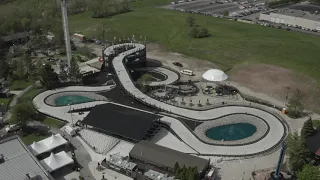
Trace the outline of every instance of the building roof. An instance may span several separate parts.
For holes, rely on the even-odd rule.
[[[38,155],[43,153],[51,151],[51,150],[63,145],[67,144],[67,142],[60,134],[56,134],[49,137],[38,142],[34,142],[34,143],[28,146],[28,147],[32,152],[34,155]]]
[[[138,165],[132,162],[130,162],[126,159],[119,154],[121,153],[116,153],[118,154],[114,154],[110,156],[109,163],[115,166],[123,168],[123,169],[132,170]]]
[[[140,142],[136,144],[130,152],[129,155],[134,158],[162,167],[162,166],[171,168],[173,169],[176,162],[178,162],[179,166],[181,167],[185,165],[187,167],[197,167],[198,171],[201,172],[203,171],[209,162],[208,160],[194,156],[183,153],[166,147],[160,146],[156,144],[146,141],[140,141]]]
[[[51,153],[51,155],[47,158],[39,162],[45,167],[45,168],[48,172],[52,172],[63,167],[68,165],[74,163],[74,160],[68,156],[66,152],[64,151],[62,151],[56,154]]]
[[[145,171],[144,176],[148,177],[148,179],[155,180],[174,180],[174,177],[168,177],[168,175],[164,174],[161,173],[153,170],[150,170],[146,172]]]
[[[8,42],[14,40],[25,38],[30,36],[28,32],[19,32],[21,33],[10,34],[12,35],[3,36],[2,39],[6,42]]]
[[[160,116],[142,111],[127,107],[118,105],[113,103],[105,103],[107,104],[98,105],[93,108],[90,112],[84,119],[82,123],[96,128],[105,132],[136,141],[141,141],[151,126],[156,120],[160,118]]]
[[[23,180],[27,178],[26,174],[29,174],[30,177],[35,177],[40,176],[42,180],[52,180],[53,178],[46,171],[40,163],[28,149],[21,140],[18,136],[13,136],[0,141],[0,154],[2,154],[4,158],[4,162],[0,163],[0,180]]]
[[[280,14],[290,16],[297,17],[301,18],[306,19],[317,21],[319,21],[320,23],[320,15],[316,14],[312,14],[306,11],[299,10],[293,9],[281,9],[275,12],[270,12],[273,13]]]

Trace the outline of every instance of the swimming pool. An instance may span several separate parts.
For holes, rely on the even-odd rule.
[[[242,139],[247,138],[253,135],[257,130],[256,126],[253,125],[249,123],[237,123],[233,124],[228,124],[215,127],[211,128],[206,131],[206,136],[211,139],[221,141],[221,140],[226,141],[233,141]]]
[[[55,102],[56,106],[64,106],[72,104],[76,104],[88,102],[94,101],[95,100],[84,96],[76,95],[64,95],[66,96],[61,96],[55,99]]]

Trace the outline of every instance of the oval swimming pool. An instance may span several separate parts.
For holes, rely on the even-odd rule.
[[[76,104],[88,102],[94,101],[95,100],[84,96],[76,95],[67,95],[65,96],[61,96],[55,99],[55,102],[56,106],[64,106],[72,104]]]
[[[249,123],[236,123],[234,124],[228,124],[215,127],[211,128],[206,131],[206,136],[211,139],[221,141],[221,140],[226,141],[233,141],[243,139],[252,136],[257,130],[256,126],[253,125]]]

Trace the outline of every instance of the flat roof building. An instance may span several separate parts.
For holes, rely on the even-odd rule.
[[[300,10],[290,9],[276,9],[278,10],[274,10],[266,12],[261,13],[259,19],[260,20],[283,24],[294,26],[299,26],[310,29],[311,30],[316,30],[320,31],[320,15],[316,14],[312,14],[308,12]]]
[[[165,147],[146,141],[141,141],[135,145],[129,154],[131,160],[138,164],[138,168],[146,170],[146,171],[151,169],[164,172],[169,172],[173,173],[174,167],[177,162],[181,168],[183,166],[190,167],[196,167],[200,175],[204,175],[209,166],[209,160],[208,160],[187,154]]]
[[[36,178],[43,180],[53,180],[53,178],[44,168],[41,164],[25,145],[18,136],[12,136],[0,141],[0,180],[20,180]]]
[[[86,125],[93,129],[106,134],[131,141],[137,142],[144,139],[148,139],[148,137],[152,137],[158,130],[157,123],[161,116],[128,107],[127,107],[112,103],[105,103],[107,104],[98,105],[94,107],[81,123]]]

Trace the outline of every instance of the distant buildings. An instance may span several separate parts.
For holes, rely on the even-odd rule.
[[[314,30],[320,31],[320,15],[318,14],[312,14],[308,12],[299,10],[289,9],[282,9],[278,10],[274,10],[266,12],[261,13],[260,16],[259,20],[267,21],[275,23],[283,24],[294,27],[301,27],[302,29],[311,30],[316,31]]]

